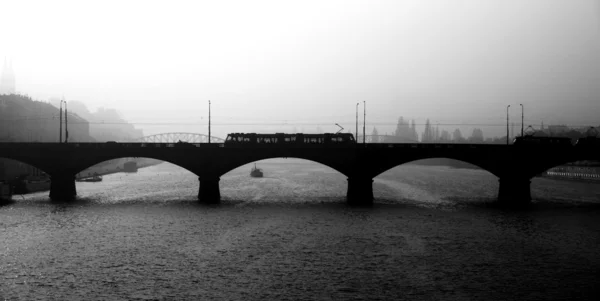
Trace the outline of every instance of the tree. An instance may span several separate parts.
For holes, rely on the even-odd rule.
[[[413,122],[413,126],[409,125],[408,120],[404,120],[403,117],[399,117],[398,122],[396,128],[391,137],[386,138],[386,142],[416,142],[416,132],[414,128],[414,120]]]
[[[464,138],[462,136],[461,132],[457,127],[453,133],[453,141],[457,143],[459,143],[463,142]]]
[[[407,142],[411,140],[410,126],[409,125],[407,121],[404,121],[403,117],[400,117],[398,121],[396,129],[394,134],[397,138],[397,142]]]
[[[472,133],[468,140],[472,143],[482,143],[484,142],[484,138],[482,130],[478,128],[474,128]]]
[[[431,126],[429,119],[428,118],[425,125],[425,129],[422,136],[422,142],[433,142],[434,140],[434,132]]]
[[[378,130],[374,127],[372,132],[370,142],[373,143],[378,143],[380,142],[380,138],[378,132]]]
[[[414,119],[412,120],[411,129],[411,138],[414,142],[418,142],[418,134],[416,130],[416,124]]]
[[[449,132],[445,130],[442,130],[441,136],[440,137],[440,141],[444,142],[448,142],[451,141],[451,137]]]

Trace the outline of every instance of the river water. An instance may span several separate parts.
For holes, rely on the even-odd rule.
[[[374,182],[375,205],[369,209],[345,206],[346,178],[327,167],[306,161],[281,159],[260,162],[265,178],[249,178],[250,164],[221,177],[222,204],[206,205],[197,203],[198,181],[194,175],[181,168],[165,163],[140,170],[137,174],[112,174],[99,183],[77,183],[79,200],[68,204],[49,202],[47,192],[15,197],[14,202],[0,206],[0,300],[366,300],[594,300],[600,292],[600,185],[535,178],[531,189],[534,201],[530,207],[518,211],[499,208],[493,203],[498,187],[497,179],[486,171],[429,166],[403,165],[380,175]]]

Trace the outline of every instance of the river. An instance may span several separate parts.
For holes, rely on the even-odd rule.
[[[327,167],[306,161],[277,159],[258,163],[265,173],[265,178],[249,178],[250,164],[221,177],[222,204],[204,205],[197,202],[198,178],[185,170],[167,163],[139,170],[136,174],[107,175],[101,183],[77,183],[79,199],[71,203],[50,203],[46,192],[15,197],[13,202],[0,206],[0,300],[267,300],[594,300],[600,292],[600,185],[539,178],[532,180],[532,205],[522,210],[508,210],[497,207],[494,202],[498,187],[497,179],[486,171],[430,166],[404,165],[380,175],[374,182],[375,205],[369,209],[345,206],[346,178]]]

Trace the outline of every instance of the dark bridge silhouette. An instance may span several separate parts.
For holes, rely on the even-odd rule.
[[[199,189],[198,198],[205,203],[218,203],[220,199],[219,181],[221,176],[233,169],[255,161],[272,158],[289,157],[311,160],[331,167],[348,178],[347,200],[348,204],[371,204],[373,200],[372,182],[374,177],[396,166],[416,160],[431,158],[448,158],[471,163],[497,176],[499,180],[498,201],[510,205],[527,203],[531,200],[530,182],[533,177],[553,167],[571,162],[585,160],[600,160],[600,146],[544,145],[498,145],[476,144],[388,144],[380,143],[339,146],[325,145],[231,145],[220,143],[0,143],[0,157],[17,160],[35,166],[51,176],[50,198],[54,200],[72,199],[76,197],[75,175],[89,167],[107,160],[126,157],[147,157],[169,162],[186,169],[197,175],[199,179]]]

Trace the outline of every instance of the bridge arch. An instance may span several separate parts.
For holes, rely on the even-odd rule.
[[[231,200],[239,198],[249,201],[262,201],[272,199],[285,199],[303,202],[307,201],[311,202],[322,197],[336,200],[344,196],[348,187],[347,177],[339,171],[328,165],[313,160],[309,160],[297,157],[273,157],[244,164],[227,172],[220,177],[222,194]],[[261,169],[263,174],[261,178],[252,178],[250,174],[255,162],[257,168]],[[240,190],[235,188],[240,186],[244,188]]]
[[[97,157],[86,159],[83,164],[78,164],[77,168],[73,172],[76,174],[80,174],[86,170],[94,167],[105,162],[109,162],[115,160],[132,158],[133,159],[152,159],[167,162],[177,166],[197,175],[198,175],[198,170],[193,167],[186,164],[170,158],[166,158],[161,156],[149,156],[147,155],[131,157],[133,156],[114,155],[112,156],[105,156],[98,158]]]
[[[477,200],[477,202],[491,202],[497,199],[499,184],[499,177],[488,170],[467,161],[444,157],[418,159],[398,164],[373,177],[373,194],[376,199],[409,199],[426,204],[438,204],[450,202],[454,199],[459,200]],[[432,160],[427,162],[424,160]]]
[[[268,160],[273,159],[299,159],[319,164],[325,166],[334,170],[342,175],[347,176],[349,172],[342,165],[336,164],[330,161],[308,156],[280,156],[274,155],[276,156],[258,156],[250,158],[245,158],[241,160],[236,160],[235,162],[231,162],[227,164],[222,168],[220,172],[221,176],[226,174],[242,166],[260,161]]]
[[[412,156],[399,156],[395,158],[390,158],[384,162],[380,163],[375,169],[372,175],[373,178],[379,175],[396,167],[418,161],[432,159],[441,159],[452,160],[461,162],[469,164],[477,167],[492,174],[498,178],[500,177],[500,169],[496,166],[492,164],[484,159],[474,158],[467,156],[462,156],[458,155],[452,156],[437,156],[421,155],[417,154]]]
[[[7,167],[2,164],[19,165],[27,165],[25,166],[20,166],[17,168],[29,168],[33,169],[38,170],[48,175],[51,169],[51,168],[42,162],[37,160],[34,158],[29,158],[17,156],[13,156],[2,154],[0,154],[0,165],[3,165],[2,168],[15,168],[13,167]]]

